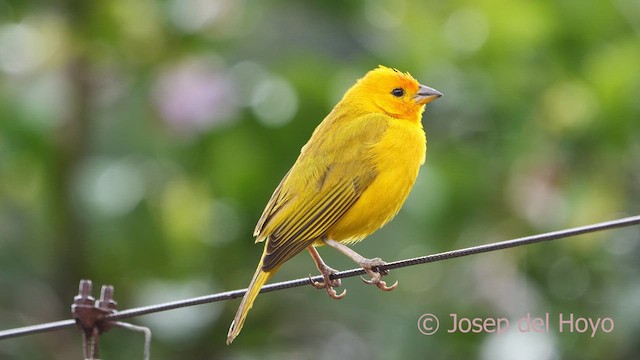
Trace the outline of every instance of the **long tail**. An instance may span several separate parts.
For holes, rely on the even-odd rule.
[[[234,319],[230,326],[227,338],[227,345],[231,344],[238,335],[242,328],[247,315],[253,304],[261,288],[275,273],[279,267],[277,267],[267,272],[262,271],[263,259],[261,258],[252,280],[241,302]]]

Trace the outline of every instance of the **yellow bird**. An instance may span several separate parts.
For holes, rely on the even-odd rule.
[[[292,167],[284,177],[271,197],[255,229],[256,242],[266,242],[260,261],[228,332],[227,344],[231,343],[241,330],[248,312],[262,287],[286,261],[305,249],[309,251],[324,280],[313,285],[318,288],[324,288],[333,299],[343,298],[347,290],[338,295],[333,288],[340,285],[340,279],[330,279],[330,275],[337,272],[324,263],[315,247],[328,245],[347,255],[362,267],[372,279],[364,281],[386,291],[392,290],[398,285],[387,286],[377,268],[385,263],[379,258],[367,259],[345,245],[360,241],[390,221],[398,212],[412,188],[426,154],[426,137],[420,120],[426,104],[443,95],[436,90],[420,84],[409,74],[382,66],[370,71],[346,92],[341,100],[317,127]]]

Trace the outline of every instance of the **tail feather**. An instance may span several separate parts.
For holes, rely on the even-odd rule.
[[[277,270],[277,268],[269,271],[268,272],[262,271],[263,260],[261,259],[251,282],[241,302],[234,319],[230,326],[227,338],[227,345],[231,344],[241,331],[246,317],[262,287],[273,275]]]

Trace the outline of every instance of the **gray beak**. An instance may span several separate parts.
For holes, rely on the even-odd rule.
[[[426,104],[444,95],[442,93],[434,89],[424,85],[420,85],[418,93],[413,97],[416,103],[421,105]]]

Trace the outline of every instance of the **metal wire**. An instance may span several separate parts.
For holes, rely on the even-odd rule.
[[[54,331],[71,327],[75,326],[76,324],[75,320],[71,319],[72,320],[66,320],[24,327],[0,331],[0,340],[16,337],[46,332]]]
[[[530,244],[566,238],[583,234],[640,224],[640,215],[600,223],[530,236],[435,254],[392,262],[379,267],[380,271],[400,268],[493,251]],[[107,321],[112,321],[125,319],[143,315],[191,306],[233,299],[244,296],[246,289],[237,290],[170,302],[124,310],[109,314],[103,318]],[[73,319],[57,322],[0,331],[0,340],[20,336],[57,330],[76,325]],[[323,276],[316,276],[270,284],[262,287],[261,293],[276,291],[310,284],[313,281],[321,281]],[[343,271],[333,274],[331,278],[338,279],[347,278],[366,274],[362,268]]]

